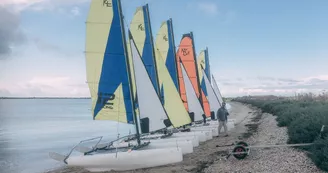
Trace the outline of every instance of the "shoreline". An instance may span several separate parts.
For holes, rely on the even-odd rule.
[[[284,148],[260,149],[252,150],[249,156],[242,160],[237,160],[232,156],[227,160],[223,159],[228,155],[229,150],[233,150],[233,146],[220,147],[224,145],[230,145],[234,142],[242,140],[252,145],[267,144],[286,143],[288,138],[286,129],[278,127],[274,116],[267,114],[256,108],[236,102],[230,102],[231,107],[230,111],[230,118],[236,119],[235,128],[230,131],[228,137],[215,137],[211,140],[201,143],[199,147],[194,148],[194,152],[183,156],[183,161],[179,163],[157,167],[141,169],[129,171],[112,171],[109,173],[149,173],[156,172],[169,173],[173,172],[180,173],[192,173],[201,172],[205,173],[230,172],[323,172],[318,170],[310,160],[304,153],[292,148]],[[90,172],[81,168],[65,167],[46,172],[47,173],[88,173]],[[287,165],[280,165],[283,160],[287,160]],[[106,173],[110,172],[102,172]]]

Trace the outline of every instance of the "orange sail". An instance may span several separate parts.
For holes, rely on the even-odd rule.
[[[196,62],[196,57],[194,47],[193,36],[192,31],[191,33],[185,34],[183,36],[181,40],[179,48],[177,51],[176,55],[176,59],[178,74],[179,82],[179,86],[181,98],[183,100],[185,108],[188,110],[188,104],[186,94],[185,86],[182,74],[182,70],[179,64],[181,61],[185,68],[188,76],[191,81],[196,94],[202,104],[206,117],[210,117],[210,109],[208,101],[205,95],[201,89],[200,86],[198,78],[198,74]]]

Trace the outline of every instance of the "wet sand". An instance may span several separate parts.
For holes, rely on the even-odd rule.
[[[240,103],[230,102],[231,107],[230,111],[230,118],[236,119],[235,128],[229,132],[229,137],[217,137],[200,144],[200,146],[195,148],[193,153],[185,155],[182,162],[175,164],[152,168],[142,169],[130,171],[124,171],[119,173],[193,173],[204,172],[210,173],[211,172],[215,173],[220,172],[280,172],[279,167],[279,155],[275,161],[267,155],[271,153],[262,153],[256,152],[254,157],[252,152],[251,155],[244,160],[240,161],[231,156],[227,161],[225,158],[233,147],[231,146],[224,147],[224,145],[229,145],[234,142],[242,140],[253,144],[260,143],[257,141],[267,142],[274,138],[272,135],[288,135],[285,133],[277,133],[276,130],[282,131],[285,129],[276,127],[275,118],[268,119],[267,117],[274,117],[271,115],[267,115],[264,119],[261,111],[252,107]],[[281,169],[285,172],[303,172],[302,169],[296,169],[303,165],[308,166],[308,168],[303,170],[306,172],[319,172],[302,152],[287,148],[287,150],[293,150],[291,154],[301,156],[297,157],[300,161],[292,166],[286,165],[289,169]],[[89,171],[79,168],[64,167],[59,169],[47,172],[48,173],[89,173]],[[269,122],[270,128],[268,129],[260,125],[264,122]],[[267,137],[268,130],[272,130],[271,139]],[[268,165],[278,165],[277,167],[270,168]],[[287,138],[284,136],[282,142],[286,142]],[[277,164],[273,164],[272,161],[278,162]],[[115,171],[111,171],[111,173],[118,173]],[[262,162],[269,163],[264,165]],[[277,152],[277,150],[273,150],[273,152]],[[247,164],[246,169],[244,164]],[[262,140],[263,136],[265,140]]]

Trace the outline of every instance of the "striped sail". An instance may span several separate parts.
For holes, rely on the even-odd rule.
[[[182,102],[178,91],[175,84],[169,71],[168,64],[166,60],[171,59],[175,60],[174,53],[173,51],[169,49],[170,45],[172,47],[172,43],[169,43],[168,36],[168,30],[167,23],[169,22],[164,22],[161,27],[157,35],[155,47],[157,72],[159,81],[160,91],[162,99],[162,104],[163,104],[171,122],[174,127],[179,127],[191,123],[191,120],[187,111],[184,106]],[[169,63],[169,68],[173,65]],[[173,64],[175,69],[175,63],[173,63]]]
[[[86,24],[86,63],[87,79],[92,101],[92,112],[94,120],[110,120],[128,123],[133,123],[133,113],[131,95],[129,84],[129,78],[126,59],[126,47],[124,39],[124,31],[121,13],[121,5],[119,0],[109,0],[105,1],[101,0],[91,0],[90,10]]]
[[[132,20],[130,24],[130,30],[136,44],[136,46],[146,67],[148,73],[151,79],[153,85],[157,93],[159,93],[158,79],[156,71],[155,55],[154,51],[152,33],[150,24],[149,15],[148,4],[138,8],[137,9]]]
[[[181,40],[179,48],[177,52],[176,59],[177,67],[178,71],[179,85],[180,93],[181,97],[184,102],[186,109],[189,111],[186,95],[186,91],[182,73],[181,68],[179,65],[180,61],[181,61],[187,72],[187,74],[191,81],[197,96],[201,102],[206,116],[209,117],[210,115],[210,110],[209,105],[207,99],[202,91],[202,90],[199,83],[199,79],[198,68],[197,69],[195,54],[193,37],[192,32],[188,34],[184,34]]]

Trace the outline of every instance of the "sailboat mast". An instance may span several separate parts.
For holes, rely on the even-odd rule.
[[[134,94],[132,93],[133,91],[133,86],[131,83],[133,82],[131,78],[131,72],[129,59],[128,57],[127,46],[125,38],[125,33],[123,17],[122,11],[121,2],[120,0],[116,0],[118,1],[119,9],[120,21],[121,23],[122,37],[124,48],[125,57],[127,66],[128,76],[130,91],[130,95],[132,102],[132,106],[133,112],[132,112],[134,119],[136,130],[136,136],[138,145],[142,144],[141,143],[140,139],[139,124],[138,118],[136,114],[135,101]]]
[[[146,12],[147,20],[150,36],[150,40],[152,47],[153,60],[155,69],[154,71],[156,74],[155,73],[156,79],[156,86],[158,87],[154,89],[156,90],[158,95],[160,96],[160,92],[159,79],[157,71],[157,63],[156,65],[155,61],[156,63],[155,52],[154,48],[155,50],[154,44],[152,31],[151,27],[150,18],[149,11],[149,7],[147,3],[145,7],[146,8]]]
[[[197,81],[198,88],[199,92],[200,96],[199,94],[199,99],[201,103],[201,105],[204,111],[204,108],[202,96],[202,91],[200,85],[199,78],[199,74],[198,70],[196,57],[195,46],[194,41],[193,32],[190,32],[191,37],[192,41],[192,45],[194,57],[194,63],[196,71]]]
[[[171,31],[171,32],[167,34],[171,34],[171,38],[170,40],[172,45],[173,55],[175,60],[176,56],[176,49],[174,36],[173,25],[172,18],[170,18],[168,22],[170,29],[169,31]],[[174,68],[176,76],[175,76],[177,80],[177,88],[179,91],[180,86],[178,74],[177,64],[175,62],[174,64]],[[182,93],[178,92],[180,96],[182,95],[180,94]]]

